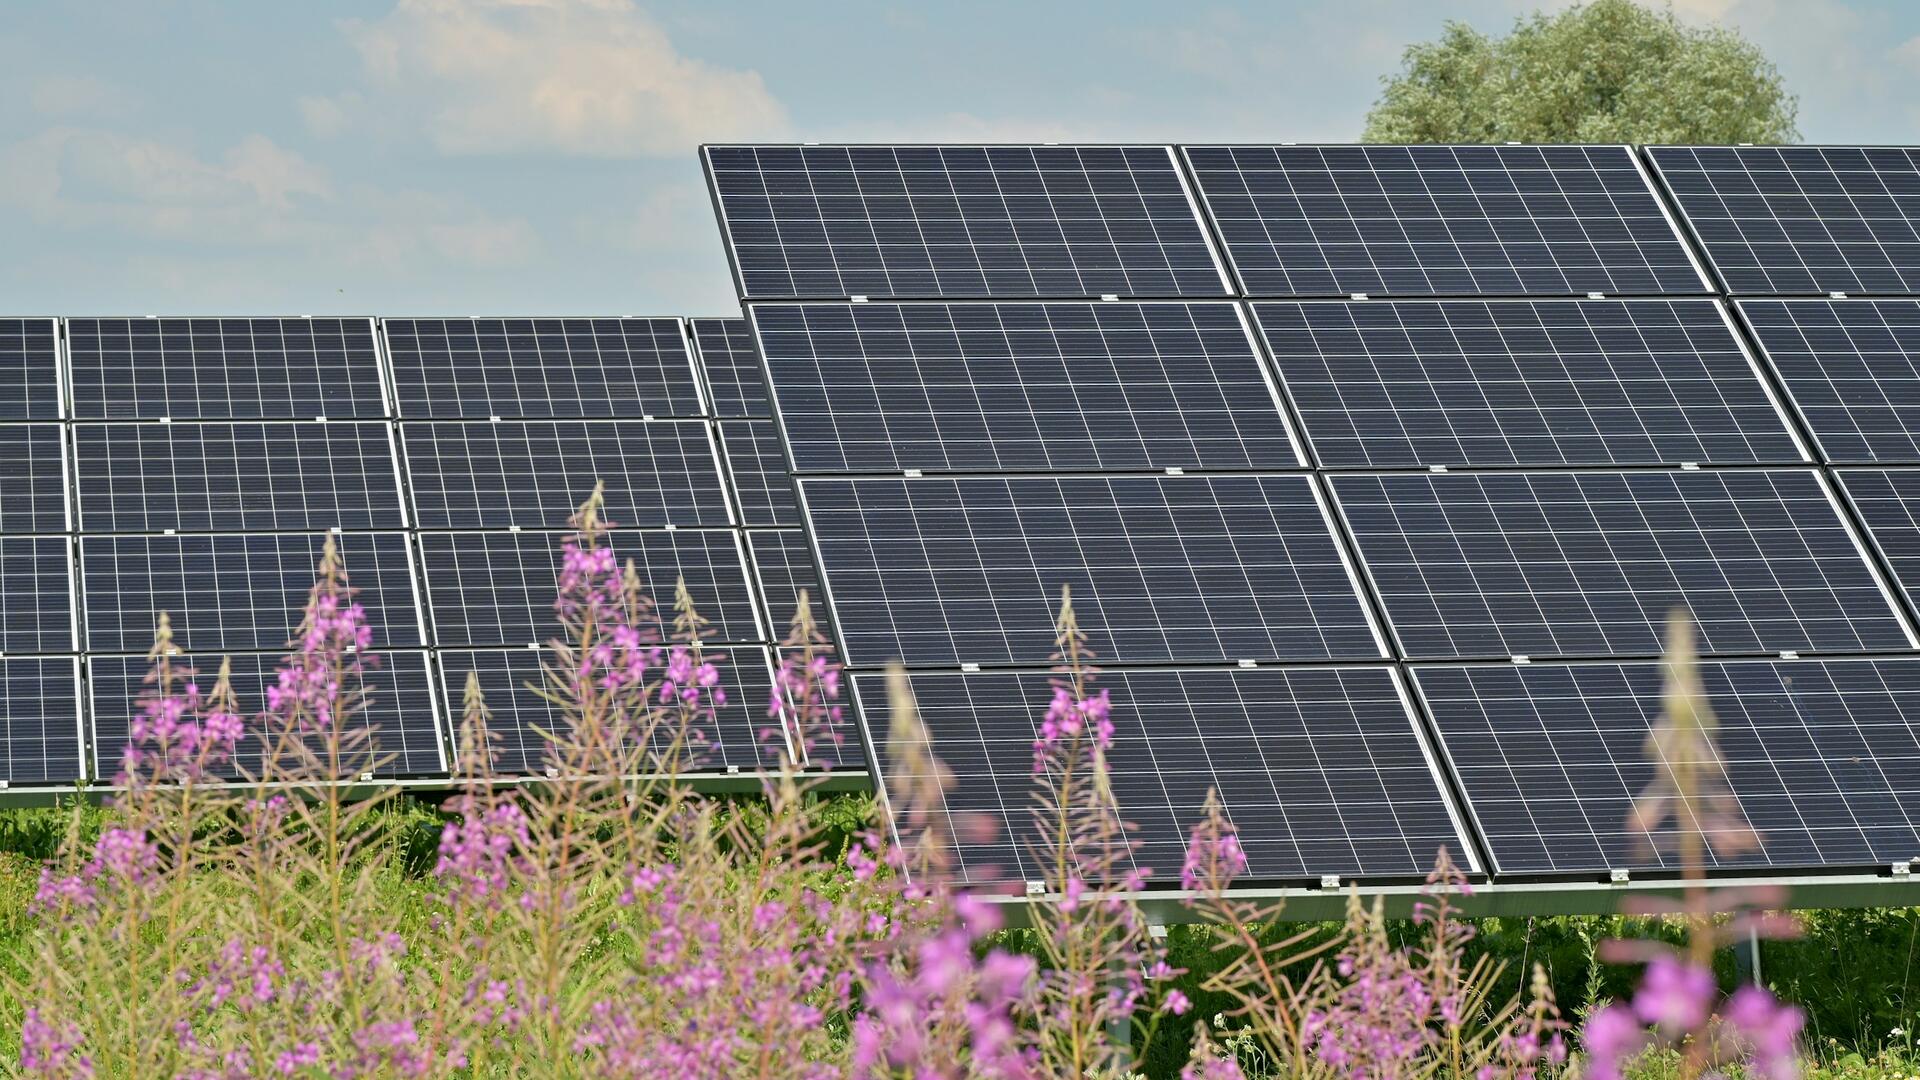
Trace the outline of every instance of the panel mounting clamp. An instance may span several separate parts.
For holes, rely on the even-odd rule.
[[[1608,880],[1612,885],[1624,885],[1629,883],[1630,879],[1630,870],[1622,868],[1610,869]]]
[[[1510,663],[1517,665],[1526,665],[1531,663],[1531,659],[1529,655],[1523,654],[1517,654],[1510,657]]]
[[[1119,298],[1118,294],[1100,294],[1099,299],[1103,302],[1118,302]]]
[[[909,479],[922,478],[923,474],[922,470],[917,468],[911,468],[903,471],[903,476]]]
[[[1363,292],[1355,292],[1349,294],[1349,299],[1355,301],[1365,301],[1369,299],[1368,294]]]
[[[1237,661],[1237,667],[1245,669],[1253,669],[1259,667],[1259,661],[1251,659],[1241,659]]]
[[[1338,874],[1325,874],[1320,877],[1320,889],[1327,891],[1338,890],[1341,886],[1341,880]]]
[[[963,673],[979,673],[981,669],[979,663],[975,662],[964,662],[960,664],[960,668]]]
[[[1025,889],[1026,895],[1032,897],[1045,895],[1046,890],[1045,881],[1028,880],[1025,884]]]
[[[850,303],[861,304],[869,302],[867,295],[852,295],[848,297]]]
[[[1844,291],[1831,291],[1827,294],[1830,299],[1843,300],[1848,298],[1848,294]]]
[[[1894,878],[1911,879],[1912,875],[1912,860],[1892,863],[1889,868],[1890,873]]]
[[[1782,650],[1778,655],[1780,660],[1796,660],[1800,658],[1797,650]]]
[[[1587,298],[1591,300],[1602,300],[1606,298],[1604,292],[1594,291],[1589,291],[1586,295]]]
[[[1183,467],[1175,466],[1165,468],[1165,474],[1171,476],[1180,476],[1185,475],[1185,471]]]

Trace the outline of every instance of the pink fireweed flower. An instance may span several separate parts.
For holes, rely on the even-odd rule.
[[[1623,1064],[1648,1046],[1646,1031],[1627,1005],[1615,1004],[1602,1008],[1589,1017],[1581,1034],[1581,1042],[1586,1052],[1583,1075],[1588,1080],[1619,1080]]]
[[[38,1006],[29,1006],[22,1021],[20,1065],[24,1074],[80,1080],[94,1076],[94,1069],[90,1058],[80,1052],[81,1030],[75,1023],[51,1021],[43,1017]]]
[[[456,902],[495,903],[510,888],[515,853],[532,845],[526,815],[516,803],[505,802],[476,813],[476,802],[469,796],[457,800],[461,818],[443,825],[435,874],[447,882],[450,899]]]
[[[1044,773],[1057,745],[1078,739],[1084,734],[1090,735],[1094,746],[1103,750],[1111,746],[1115,731],[1111,718],[1110,692],[1104,689],[1093,695],[1083,698],[1076,698],[1071,688],[1063,685],[1054,687],[1053,696],[1034,745],[1035,773]]]
[[[1223,822],[1217,827],[1210,818],[1195,826],[1184,860],[1181,875],[1181,888],[1190,892],[1227,882],[1245,873],[1248,867],[1247,857],[1230,825]]]
[[[1710,1016],[1717,994],[1715,982],[1711,972],[1690,964],[1671,954],[1661,953],[1650,962],[1632,1002],[1633,1012],[1641,1022],[1660,1028],[1665,1033],[1675,1035],[1700,1029]]]

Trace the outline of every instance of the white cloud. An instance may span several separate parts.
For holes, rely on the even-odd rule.
[[[756,72],[719,67],[679,54],[663,28],[627,0],[400,0],[393,12],[374,22],[350,21],[342,26],[359,51],[369,82],[372,109],[411,113],[444,152],[478,154],[540,149],[599,156],[682,156],[699,142],[777,137],[787,129],[787,114]]]
[[[489,269],[524,265],[539,248],[539,235],[524,219],[489,216],[438,193],[393,191],[364,183],[339,188],[321,168],[261,135],[248,135],[216,157],[203,157],[187,147],[109,130],[60,126],[0,148],[0,205],[77,238],[92,232],[144,236],[160,241],[178,260],[196,252],[276,252],[273,257],[346,268]]]
[[[350,125],[345,100],[319,96],[302,96],[295,102],[305,126],[312,134],[324,138],[330,138],[343,132]]]

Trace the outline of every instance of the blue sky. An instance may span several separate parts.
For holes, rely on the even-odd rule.
[[[919,5],[839,2],[738,4],[625,0],[356,0],[332,4],[219,0],[5,0],[0,57],[0,312],[11,314],[716,314],[736,309],[694,149],[701,140],[1350,140],[1404,45],[1433,37],[1448,17],[1494,31],[1539,5],[1531,0],[1338,0],[1332,3],[1164,4],[1046,0]],[[1735,25],[1772,54],[1799,98],[1806,141],[1920,143],[1920,4],[1890,0],[1678,0],[1682,17]]]

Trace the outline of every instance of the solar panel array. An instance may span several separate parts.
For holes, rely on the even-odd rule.
[[[445,777],[456,755],[457,706],[467,669],[479,669],[505,740],[502,768],[541,771],[545,737],[565,720],[525,684],[540,681],[540,646],[560,632],[553,603],[568,515],[602,481],[616,556],[633,561],[658,602],[655,630],[670,635],[676,581],[710,622],[709,651],[727,673],[729,697],[689,748],[697,770],[753,769],[788,749],[784,733],[766,730],[774,618],[748,554],[756,537],[770,553],[790,542],[796,512],[783,460],[768,461],[766,398],[742,321],[659,319],[136,319],[0,320],[0,452],[10,464],[0,475],[0,781],[19,787],[113,778],[161,612],[205,684],[229,654],[243,706],[259,709],[265,682],[298,627],[326,534],[332,533],[384,658],[373,674],[375,749],[383,777]],[[257,767],[263,748],[256,738],[240,750],[239,765]],[[737,447],[723,424],[756,424]],[[714,372],[702,369],[696,336],[716,355]],[[709,407],[715,385],[731,387],[721,407]],[[857,746],[834,760],[863,766]],[[796,563],[776,580],[805,579]]]
[[[1260,880],[1418,877],[1443,845],[1473,868],[1505,877],[1673,870],[1672,822],[1629,835],[1631,799],[1659,775],[1641,749],[1659,716],[1664,622],[1675,605],[1693,612],[1708,691],[1722,717],[1729,787],[1767,847],[1720,855],[1721,866],[1856,869],[1920,856],[1920,749],[1904,704],[1920,678],[1920,262],[1920,170],[1911,151],[1874,149],[1283,145],[1156,147],[708,147],[703,154],[804,528],[749,540],[762,591],[822,584],[867,740],[885,735],[884,664],[904,660],[933,751],[954,771],[953,836],[969,879],[1032,878],[1031,749],[1042,715],[1060,589],[1069,586],[1115,702],[1114,787],[1146,868],[1171,877],[1208,788],[1219,789]],[[1109,190],[1091,202],[1029,200],[1028,161],[1051,184]],[[758,391],[723,382],[728,397],[758,417]],[[1074,244],[1098,220],[1111,227],[1114,245]],[[1202,248],[1167,243],[1197,221]],[[714,332],[732,358],[749,343]]]

